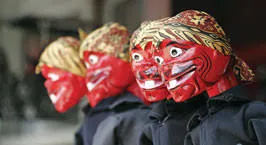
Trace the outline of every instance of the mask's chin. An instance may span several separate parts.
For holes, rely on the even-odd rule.
[[[144,93],[144,98],[149,102],[154,102],[162,100],[166,98],[169,93],[166,88],[164,84],[164,79],[162,78],[158,78],[160,79],[152,79],[154,80],[148,79],[136,79],[137,83]]]
[[[171,74],[173,77],[169,79],[165,82],[165,84],[168,90],[171,94],[172,98],[177,102],[182,102],[192,97],[194,94],[196,90],[197,86],[194,86],[197,84],[193,83],[197,80],[194,80],[195,73],[197,68],[195,65],[193,65],[191,61],[188,62],[181,65],[174,65],[172,69]]]
[[[87,93],[87,95],[89,102],[92,107],[95,107],[100,101],[106,97],[107,97],[107,93],[105,89],[100,85],[98,86],[90,92]]]
[[[145,89],[147,90],[143,90],[144,92],[144,96],[145,100],[147,100],[149,102],[155,102],[163,100],[167,98],[169,94],[169,93],[165,87],[163,87],[159,88],[150,90]]]
[[[190,84],[186,84],[182,85],[174,89],[168,91],[172,94],[171,95],[175,102],[183,102],[193,97],[194,93],[195,95],[196,87],[194,85]]]

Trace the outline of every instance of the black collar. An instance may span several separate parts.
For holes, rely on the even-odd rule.
[[[191,116],[190,120],[187,125],[187,130],[189,131],[195,127],[210,116],[221,110],[227,106],[235,106],[242,105],[246,103],[250,102],[246,89],[242,86],[236,86],[220,94],[209,99],[208,98],[207,105],[203,106],[199,109]]]
[[[188,100],[184,102],[180,103],[178,103],[173,100],[165,100],[152,104],[152,109],[150,113],[149,114],[149,118],[151,119],[155,119],[161,121],[168,119],[170,117],[182,117],[187,114],[197,110],[200,106],[205,105],[207,98],[206,94],[204,93],[200,95],[199,95]]]
[[[238,102],[247,101],[249,100],[248,96],[248,92],[245,90],[248,90],[243,87],[245,86],[239,86],[241,85],[237,86],[236,86],[218,95],[211,98],[210,98],[208,102],[217,101],[221,101],[225,102],[230,103]]]
[[[139,98],[128,92],[127,92],[120,94],[121,95],[111,97],[104,99],[97,104],[93,109],[89,104],[87,105],[83,108],[83,112],[86,114],[90,113],[94,113],[99,112],[111,110],[120,106],[123,104],[143,104],[141,100]]]
[[[226,106],[232,105],[233,106],[241,105],[245,103],[250,102],[249,97],[248,99],[248,94],[246,90],[244,87],[239,85],[239,86],[234,87],[220,94],[209,99],[207,103],[208,114],[211,115],[217,112],[222,109]]]

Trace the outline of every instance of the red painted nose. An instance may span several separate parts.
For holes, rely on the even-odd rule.
[[[172,74],[171,72],[172,70],[172,66],[174,65],[170,64],[165,64],[167,65],[163,65],[160,67],[160,71],[162,75],[163,74],[165,78],[165,79],[170,78],[171,78]]]
[[[160,75],[159,75],[157,67],[154,65],[147,65],[143,66],[143,69],[139,71],[140,77],[140,79],[153,79],[160,78]]]

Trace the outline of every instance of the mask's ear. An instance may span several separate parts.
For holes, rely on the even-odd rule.
[[[80,28],[78,28],[78,31],[81,43],[84,39],[85,39],[88,34],[82,29]]]

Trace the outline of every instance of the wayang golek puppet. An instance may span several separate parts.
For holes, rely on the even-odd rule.
[[[86,116],[84,122],[76,134],[76,144],[88,145],[93,144],[101,145],[106,144],[110,145],[110,144],[119,142],[123,145],[125,141],[131,144],[136,144],[136,139],[137,135],[134,129],[140,128],[144,122],[143,117],[139,118],[136,116],[143,116],[148,111],[142,107],[143,105],[142,98],[143,100],[143,95],[136,82],[132,73],[129,61],[129,55],[128,53],[129,49],[128,45],[129,41],[129,33],[125,27],[117,23],[108,23],[88,34],[82,42],[80,49],[80,57],[83,61],[86,67],[85,81],[87,89],[86,98],[87,96],[90,104],[91,105],[84,108]],[[124,125],[127,127],[126,134],[121,132]],[[134,140],[127,140],[125,136],[129,136],[130,134]],[[126,125],[124,122],[133,122],[135,123]],[[116,138],[108,138],[112,136],[116,136]],[[119,131],[115,129],[120,128]]]
[[[245,62],[233,54],[232,49],[226,36],[222,28],[218,24],[213,17],[203,12],[195,11],[185,11],[172,18],[165,20],[163,26],[158,32],[161,40],[154,52],[154,57],[158,59],[159,69],[165,80],[165,84],[176,102],[181,102],[199,94],[206,90],[209,97],[215,96],[239,84],[238,81],[254,81],[254,75]]]
[[[193,113],[206,102],[206,95],[201,94],[194,98],[187,101],[183,101],[175,102],[172,95],[167,89],[167,85],[165,85],[166,80],[160,73],[159,69],[159,65],[163,59],[161,56],[154,56],[157,44],[153,45],[153,41],[158,40],[157,32],[161,25],[163,20],[158,21],[151,21],[142,23],[140,27],[134,32],[131,39],[130,48],[131,61],[133,74],[134,74],[139,85],[144,93],[144,97],[146,101],[153,103],[151,112],[149,113],[148,117],[150,121],[144,128],[140,138],[140,144],[148,144],[146,143],[155,144],[183,144],[186,131],[186,124]]]
[[[147,102],[157,102],[163,100],[168,97],[169,97],[169,92],[168,92],[166,87],[164,84],[164,80],[159,73],[158,70],[156,62],[153,57],[153,53],[151,47],[151,43],[144,47],[146,48],[142,48],[137,45],[131,51],[132,69],[135,76],[138,84],[142,90],[144,94],[144,97]]]
[[[135,46],[131,53],[133,59],[138,59],[133,62],[133,66],[142,59],[147,60],[146,55],[153,55],[148,57],[154,60],[160,67],[160,72],[163,77],[161,78],[164,82],[171,94],[168,98],[172,97],[177,102],[182,102],[207,90],[209,96],[214,96],[238,84],[234,74],[235,71],[241,80],[248,81],[253,80],[254,76],[245,63],[237,57],[229,57],[232,53],[231,48],[225,35],[221,27],[216,23],[212,17],[209,17],[207,21],[200,16],[188,16],[188,11],[185,13],[181,13],[175,17],[167,18],[155,21],[143,23],[140,31],[136,32],[136,39],[132,40]],[[237,62],[234,67],[227,69],[228,63]],[[142,55],[143,48],[149,52],[149,54]],[[146,66],[142,62],[133,67]],[[136,78],[142,77],[140,76],[137,70]],[[193,28],[197,26],[200,29]]]
[[[206,90],[210,99],[209,99],[206,106],[204,106],[193,114],[187,125],[187,134],[184,140],[186,144],[190,145],[195,144],[259,144],[264,144],[266,132],[262,129],[266,126],[265,122],[266,114],[263,110],[266,106],[263,102],[250,102],[247,98],[244,90],[239,85],[240,83],[254,81],[254,75],[245,62],[233,54],[233,52],[225,33],[215,20],[208,13],[193,10],[189,10],[180,13],[173,17],[159,20],[144,24],[146,27],[145,33],[140,35],[145,35],[145,37],[141,37],[134,39],[133,44],[137,44],[141,47],[146,46],[147,44],[151,45],[153,58],[157,63],[157,67],[172,98],[177,102],[189,101]],[[208,139],[201,137],[208,136]]]
[[[60,37],[45,48],[40,57],[39,62],[36,68],[36,73],[40,73],[46,78],[45,85],[50,98],[55,107],[56,110],[61,113],[66,111],[77,104],[87,91],[85,83],[85,75],[86,69],[83,63],[79,57],[79,53],[80,41],[72,37]]]
[[[97,29],[88,35],[81,45],[80,56],[84,62],[87,68],[85,80],[88,91],[87,96],[90,101],[90,105],[93,107],[97,105],[101,100],[106,98],[118,95],[127,90],[142,99],[143,96],[135,80],[131,70],[130,64],[128,61],[129,56],[128,51],[129,33],[125,27],[116,23],[105,24],[102,28]]]

